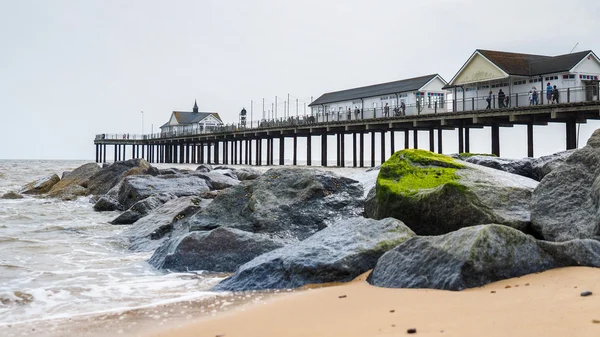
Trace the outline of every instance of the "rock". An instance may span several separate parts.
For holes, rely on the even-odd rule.
[[[474,155],[476,156],[472,156],[466,157],[463,160],[467,162],[483,166],[530,178],[533,178],[532,166],[533,158],[514,159],[502,158],[490,156]]]
[[[23,196],[15,192],[11,191],[4,194],[0,197],[0,199],[20,199],[24,198]]]
[[[181,197],[169,201],[154,210],[144,217],[135,222],[133,225],[126,227],[123,234],[130,242],[130,249],[134,251],[153,251],[159,247],[175,233],[180,237],[188,233],[189,229],[182,220],[186,219],[191,215],[206,207],[210,201],[197,198],[198,197]]]
[[[66,178],[72,171],[65,171],[62,173],[61,180],[62,180]]]
[[[65,176],[63,173],[64,178],[54,185],[49,192],[49,196],[56,197],[86,195],[88,191],[84,191],[74,186],[82,187],[84,189],[87,187],[89,179],[94,175],[100,171],[100,166],[95,163],[88,163],[77,168]]]
[[[540,241],[515,229],[500,225],[482,225],[464,228],[442,236],[414,237],[386,253],[380,258],[372,273],[368,278],[368,282],[377,286],[392,288],[429,288],[451,290],[460,290],[484,285],[488,283],[555,268],[578,265],[595,267],[600,265],[598,254],[600,250],[600,243],[592,240],[575,240],[567,244]]]
[[[179,239],[173,241],[157,250],[149,261],[154,266],[159,269],[167,269],[173,271],[180,271],[203,270],[213,272],[234,272],[239,266],[264,253],[283,247],[284,243],[280,240],[274,240],[263,234],[256,234],[229,228],[218,228],[208,232],[192,232]]]
[[[20,192],[20,194],[32,194],[37,195],[46,193],[56,184],[61,180],[56,174],[52,174],[44,177],[35,181],[31,182],[24,186]]]
[[[64,201],[70,200],[74,200],[78,197],[87,195],[87,189],[79,185],[69,185],[68,187],[62,188],[58,194],[51,196],[59,197]],[[49,192],[52,193],[52,190]]]
[[[206,181],[206,183],[211,190],[220,190],[234,186],[241,182],[236,178],[232,178],[219,172],[219,170],[212,170],[214,171],[203,173],[205,172],[197,172],[191,173],[191,175],[202,179]]]
[[[137,202],[157,193],[169,193],[178,197],[185,196],[197,196],[209,190],[205,180],[195,176],[185,175],[174,175],[152,176],[144,175],[146,176],[131,176],[124,179],[119,190],[117,198],[119,202],[124,208],[128,208]]]
[[[159,169],[159,174],[162,175],[173,175],[181,173],[181,170],[174,168],[170,168],[166,169]]]
[[[247,181],[222,191],[205,210],[193,216],[188,220],[191,230],[210,230],[220,227],[229,227],[255,233],[266,233],[284,239],[296,239],[303,240],[337,219],[353,217],[362,213],[363,201],[363,187],[356,181],[325,171],[296,168],[272,168],[255,180]]]
[[[94,205],[93,209],[98,212],[123,210],[123,206],[116,200],[113,198],[109,196],[105,195],[105,196],[100,197],[96,203]]]
[[[177,198],[176,196],[170,193],[158,193],[136,203],[116,218],[109,223],[114,224],[131,224],[150,213],[152,210],[157,208],[164,204],[170,200]]]
[[[588,141],[587,145],[581,149],[574,151],[566,160],[547,175],[543,179],[533,193],[531,208],[531,219],[533,227],[545,239],[551,241],[565,241],[578,238],[582,239],[586,238],[595,239],[600,238],[599,234],[600,214],[599,210],[600,206],[600,128],[593,133]]]
[[[116,185],[125,177],[133,175],[140,175],[149,174],[154,176],[159,174],[158,170],[150,165],[145,159],[134,159],[125,161],[117,162],[101,169],[88,180],[88,190],[90,194],[102,195],[107,193],[112,188]]]
[[[212,165],[208,164],[200,164],[196,169],[196,171],[201,172],[209,172],[213,170],[213,169]]]
[[[592,292],[590,291],[585,291],[581,293],[580,296],[583,297],[591,296],[592,294]]]
[[[566,151],[560,152],[550,155],[537,158],[532,161],[532,178],[540,182],[545,176],[558,167],[576,150],[568,150]]]
[[[253,180],[257,178],[262,175],[262,172],[252,168],[250,168],[244,167],[246,168],[235,169],[235,171],[234,172],[238,180],[243,181],[249,180]]]
[[[392,217],[401,220],[419,235],[437,235],[451,232],[463,227],[492,223],[503,224],[530,233],[529,206],[532,192],[538,183],[531,179],[473,164],[457,161],[449,157],[422,150],[403,150],[397,152],[381,166],[374,193],[368,195],[365,205],[365,215],[377,219]]]
[[[391,218],[380,220],[375,220],[359,217],[345,220],[341,220],[301,242],[289,245],[262,255],[241,266],[235,274],[224,280],[216,286],[215,290],[237,291],[267,289],[294,288],[309,284],[332,282],[346,282],[373,268],[381,255],[415,235],[412,231],[400,221]]]

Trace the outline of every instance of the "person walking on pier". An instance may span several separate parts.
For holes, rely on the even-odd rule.
[[[351,109],[352,108],[348,107],[347,114],[347,120],[351,120]]]
[[[404,101],[401,101],[400,105],[401,111],[401,116],[406,116],[406,105]]]
[[[534,85],[532,88],[532,105],[538,105],[538,92],[536,87]]]
[[[505,106],[505,97],[506,99],[505,93],[501,90],[503,89],[499,89],[498,96],[498,104],[499,108],[504,108]]]
[[[355,119],[357,120],[360,118],[358,118],[360,113],[360,109],[356,106],[355,107],[355,111],[354,109],[355,115]]]
[[[551,104],[552,102],[552,98],[553,88],[550,82],[548,82],[547,85],[546,92],[547,96],[547,100],[548,104]]]
[[[389,108],[388,103],[386,103],[383,110],[383,117],[388,117],[389,115]]]
[[[559,91],[556,86],[556,85],[553,86],[552,97],[552,103],[554,103],[558,104],[559,102]]]
[[[485,109],[488,110],[486,109],[491,109],[492,92],[491,90],[490,90],[487,97],[486,98],[487,105]]]

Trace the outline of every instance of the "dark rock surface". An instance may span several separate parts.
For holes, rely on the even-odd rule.
[[[191,230],[210,230],[220,227],[229,227],[256,233],[267,233],[283,239],[297,239],[302,240],[322,229],[336,219],[353,217],[362,213],[363,201],[363,188],[358,182],[329,172],[296,168],[279,168],[270,170],[255,180],[247,181],[222,191],[205,210],[193,216],[188,220]]]
[[[189,175],[191,175],[203,179],[206,183],[210,190],[220,190],[234,186],[241,182],[236,178],[232,178],[231,176],[223,174],[228,172],[221,172],[218,170],[212,170],[214,171],[203,173],[205,172],[194,172]]]
[[[237,291],[265,289],[294,288],[308,284],[331,282],[342,282],[349,281],[372,268],[382,254],[413,236],[413,232],[401,222],[391,218],[380,220],[361,218],[341,220],[301,242],[289,245],[262,255],[241,266],[237,272],[217,285],[215,290]]]
[[[589,238],[600,239],[600,178],[600,129],[595,131],[584,148],[575,151],[559,166],[545,176],[533,193],[531,209],[531,219],[533,227],[541,234],[544,239],[551,241],[565,241],[578,238],[582,239]]]
[[[88,163],[77,168],[62,178],[58,183],[53,186],[49,192],[49,196],[56,197],[65,197],[82,195],[86,195],[87,191],[73,186],[77,186],[87,189],[89,179],[98,172],[100,171],[100,166],[95,163]]]
[[[209,172],[213,170],[213,166],[209,164],[200,164],[196,169],[196,171],[201,172]]]
[[[191,215],[206,207],[212,201],[196,198],[198,197],[182,197],[168,201],[163,205],[155,209],[147,215],[126,228],[123,235],[130,241],[130,249],[134,251],[153,251],[160,246],[174,234],[176,239],[181,237],[189,232],[189,227],[185,224],[185,220]]]
[[[527,232],[531,231],[529,218],[530,214],[529,206],[532,192],[538,183],[531,179],[482,166],[455,160],[449,157],[422,150],[403,150],[397,152],[382,165],[374,192],[369,193],[365,202],[365,216],[377,219],[392,217],[402,221],[419,235],[436,235],[448,233],[464,227],[490,223],[503,224]]]
[[[205,180],[195,176],[187,175],[171,175],[153,176],[145,175],[143,176],[132,176],[124,178],[118,193],[118,201],[124,208],[128,208],[137,202],[157,193],[169,193],[178,197],[185,196],[197,196],[210,190]]]
[[[4,194],[0,197],[0,199],[20,199],[25,198],[20,194],[12,191]]]
[[[208,232],[192,232],[164,247],[159,248],[148,262],[159,269],[167,269],[173,271],[181,271],[202,270],[214,272],[233,272],[241,265],[262,254],[281,247],[285,244],[282,240],[271,239],[268,235],[251,233],[229,228],[222,227]]]
[[[97,173],[90,177],[87,188],[90,194],[101,195],[106,194],[109,190],[115,186],[125,177],[135,175],[143,175],[147,174],[155,176],[159,174],[158,170],[150,165],[145,159],[133,159],[125,161],[116,162],[99,170]]]
[[[526,177],[533,178],[532,167],[533,158],[512,159],[489,156],[483,156],[477,155],[464,158],[463,160],[467,162],[491,168]]]
[[[94,205],[93,209],[96,211],[100,212],[109,211],[122,211],[123,209],[122,205],[115,199],[110,196],[106,195],[99,198]]]
[[[540,181],[547,175],[558,167],[567,160],[567,159],[575,150],[568,150],[549,155],[536,158],[532,161],[532,174],[531,178]]]
[[[578,240],[561,244],[539,241],[532,237],[509,227],[498,225],[481,225],[466,228],[440,236],[414,237],[386,253],[380,258],[368,280],[373,285],[391,288],[429,288],[451,290],[461,290],[467,288],[478,287],[496,281],[561,267],[578,265],[600,267],[600,242],[592,240]]]
[[[61,180],[56,174],[52,174],[44,177],[35,181],[29,183],[24,186],[19,193],[22,194],[30,194],[37,195],[46,193],[56,184]]]
[[[234,172],[238,180],[243,181],[249,180],[253,180],[257,178],[262,175],[262,172],[252,168],[245,167],[243,168],[235,169]]]
[[[177,198],[176,196],[170,193],[158,193],[151,196],[138,202],[133,205],[127,210],[121,214],[116,218],[109,223],[114,224],[131,224],[150,213],[152,210],[157,208],[164,204],[170,200]]]

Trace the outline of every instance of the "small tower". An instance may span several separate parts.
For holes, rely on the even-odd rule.
[[[198,113],[198,108],[196,100],[195,101],[195,105],[194,103],[193,111],[194,113]]]

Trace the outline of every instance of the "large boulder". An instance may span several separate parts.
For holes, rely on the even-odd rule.
[[[159,174],[158,170],[150,165],[145,159],[132,159],[126,161],[116,162],[101,169],[99,171],[89,178],[87,187],[90,194],[99,195],[105,194],[125,177],[135,175],[142,175],[149,174],[154,176]]]
[[[124,179],[119,190],[117,198],[119,202],[124,208],[128,208],[139,201],[145,199],[154,194],[161,193],[167,193],[172,194],[178,197],[185,196],[197,196],[210,190],[205,180],[195,176],[187,175],[169,175],[153,176],[145,175],[143,176],[131,176]]]
[[[519,175],[531,178],[533,178],[532,170],[532,166],[533,158],[512,159],[489,156],[481,155],[472,156],[464,157],[463,160],[467,162],[503,171],[510,173]]]
[[[261,175],[262,175],[262,172],[252,168],[245,167],[243,168],[235,169],[234,172],[238,180],[243,181],[249,180],[253,180],[257,178]]]
[[[109,223],[121,225],[126,224],[131,224],[150,213],[153,210],[164,204],[170,200],[177,198],[176,196],[170,193],[157,193],[132,205],[130,208],[121,214],[116,218]]]
[[[538,183],[532,179],[469,163],[457,161],[450,157],[423,150],[403,150],[397,152],[382,165],[374,191],[368,195],[365,205],[365,215],[377,219],[388,217],[400,219],[419,235],[437,235],[451,232],[463,227],[492,223],[503,224],[526,232],[530,232],[530,209],[531,193]]]
[[[19,193],[22,194],[30,194],[37,195],[46,193],[56,184],[60,181],[60,179],[57,174],[53,174],[44,177],[35,181],[29,183],[24,186]]]
[[[191,230],[210,230],[220,227],[228,227],[256,233],[265,233],[284,239],[304,239],[324,228],[334,220],[356,216],[362,213],[364,199],[362,186],[356,181],[325,171],[294,168],[277,168],[268,171],[255,180],[247,181],[222,191],[205,210],[193,216],[188,220]]]
[[[600,239],[599,231],[600,217],[600,128],[593,133],[585,147],[574,152],[559,166],[545,176],[533,193],[531,209],[531,220],[534,227],[547,241],[565,241],[578,238],[593,238]]]
[[[209,164],[200,164],[196,169],[196,171],[201,172],[209,172],[213,170],[213,166]]]
[[[449,290],[459,290],[481,286],[496,281],[520,276],[560,267],[581,265],[586,266],[600,266],[600,243],[592,240],[579,240],[566,244],[543,242],[512,228],[500,225],[481,225],[462,229],[442,236],[414,237],[382,255],[368,280],[373,285],[391,288],[429,288]]]
[[[20,199],[24,198],[23,196],[13,191],[11,191],[4,194],[0,197],[0,199]]]
[[[391,218],[380,220],[357,218],[342,220],[315,234],[304,241],[286,246],[262,255],[241,266],[235,274],[219,283],[215,290],[237,291],[267,289],[294,288],[308,284],[332,282],[346,282],[373,268],[381,255],[415,235],[412,231],[400,221]]]
[[[206,183],[210,190],[220,190],[228,188],[236,185],[241,182],[236,178],[232,178],[231,176],[220,173],[217,169],[209,172],[203,173],[205,172],[194,172],[190,175],[203,179]]]
[[[52,188],[49,193],[49,196],[56,197],[66,197],[74,195],[85,195],[86,191],[81,190],[80,188],[74,187],[75,186],[81,187],[85,189],[87,187],[89,179],[100,170],[100,166],[95,163],[87,163],[64,175],[62,179],[56,184]]]
[[[156,250],[149,262],[158,269],[167,269],[173,271],[203,270],[213,272],[233,272],[241,265],[262,254],[284,246],[285,242],[281,240],[273,239],[266,235],[246,232],[230,228],[221,227],[207,232],[192,232]]]
[[[122,205],[115,199],[110,196],[107,195],[100,197],[95,203],[93,207],[94,210],[98,212],[115,211],[122,211],[123,209]]]
[[[190,228],[184,222],[188,217],[206,207],[211,201],[193,197],[181,197],[169,201],[154,210],[144,217],[138,220],[133,224],[124,230],[123,235],[129,240],[130,244],[129,248],[134,251],[143,252],[150,252],[161,246],[174,235],[178,238],[188,233]]]
[[[564,163],[567,159],[575,150],[568,150],[553,154],[536,158],[532,161],[532,178],[540,182],[544,177]]]

